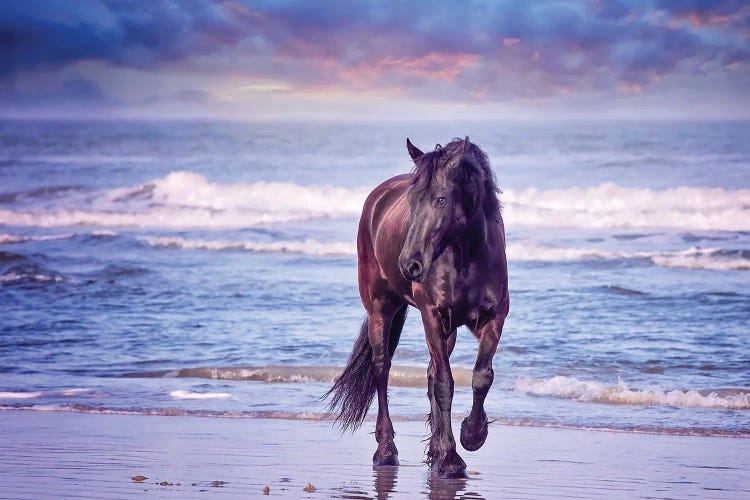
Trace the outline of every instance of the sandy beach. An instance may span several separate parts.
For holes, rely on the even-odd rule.
[[[327,422],[291,420],[105,415],[31,411],[1,411],[0,422],[0,498],[131,498],[143,495],[150,498],[202,498],[219,494],[227,498],[262,497],[266,485],[270,496],[296,498],[612,498],[750,498],[750,441],[743,439],[638,434],[494,425],[484,448],[475,453],[462,452],[471,474],[468,480],[439,480],[422,464],[425,428],[421,422],[396,422],[396,428],[402,466],[375,470],[370,464],[373,449],[372,421],[353,435],[340,436]],[[310,483],[316,491],[303,490]]]

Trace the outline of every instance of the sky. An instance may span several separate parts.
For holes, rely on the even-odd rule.
[[[750,2],[737,0],[642,0],[434,1],[182,0],[4,0],[0,2],[0,118],[76,118],[292,120],[609,119],[750,119]]]

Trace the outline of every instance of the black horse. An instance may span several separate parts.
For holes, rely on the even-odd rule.
[[[357,241],[359,290],[367,315],[346,367],[326,396],[332,396],[329,408],[344,429],[355,429],[361,424],[377,391],[379,404],[375,434],[378,446],[373,458],[374,465],[399,465],[393,426],[388,411],[387,388],[391,359],[398,343],[409,304],[419,309],[425,329],[427,346],[431,357],[428,370],[428,392],[431,408],[429,420],[432,431],[426,461],[443,477],[465,477],[465,463],[457,453],[451,425],[451,409],[454,387],[449,358],[455,344],[457,327],[464,325],[479,339],[478,354],[472,377],[473,407],[461,425],[461,444],[466,450],[475,451],[483,445],[487,436],[487,417],[482,405],[494,378],[492,362],[509,308],[504,226],[497,197],[498,189],[486,154],[467,139],[455,139],[444,147],[437,145],[433,152],[423,153],[407,139],[408,151],[416,166],[413,173],[393,177],[375,188],[366,200],[360,221]]]

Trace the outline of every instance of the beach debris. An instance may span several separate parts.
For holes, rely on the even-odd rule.
[[[215,480],[210,483],[211,488],[212,487],[221,487],[226,484],[227,484],[227,482],[218,480]]]
[[[306,492],[311,493],[316,491],[316,487],[310,483],[309,483],[302,489]]]
[[[263,491],[262,489],[263,495],[269,495],[270,493],[270,488],[267,484],[263,489]]]
[[[149,478],[142,475],[135,475],[137,476],[134,476],[130,479],[134,482],[142,482]]]

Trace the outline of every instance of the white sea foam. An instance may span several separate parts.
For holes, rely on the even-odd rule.
[[[533,261],[548,262],[600,259],[649,259],[655,266],[668,267],[719,270],[750,270],[750,259],[745,258],[738,252],[725,251],[718,248],[706,248],[692,247],[684,250],[665,252],[628,252],[590,248],[546,246],[524,242],[511,244],[507,248],[508,261],[515,262]],[[152,246],[180,249],[217,251],[232,250],[277,253],[296,253],[326,256],[357,256],[356,242],[352,241],[321,242],[314,240],[262,242],[247,240],[240,241],[193,239],[181,237],[142,237],[141,240]]]
[[[665,267],[718,270],[750,270],[750,260],[739,256],[734,256],[729,252],[725,252],[714,250],[691,249],[681,252],[674,252],[651,256],[650,258],[657,266]]]
[[[9,284],[23,281],[42,282],[58,282],[65,281],[64,277],[57,275],[53,275],[53,276],[41,273],[19,273],[11,271],[0,276],[0,283]]]
[[[505,216],[508,226],[542,226],[596,228],[628,228],[657,227],[694,230],[750,230],[750,189],[731,190],[718,188],[680,187],[661,190],[622,187],[610,182],[594,187],[545,190],[531,189],[516,191],[508,190],[501,196],[505,206]]]
[[[82,394],[89,393],[93,392],[93,389],[87,388],[70,388],[59,391],[62,396],[69,397],[77,396]]]
[[[660,267],[685,268],[715,270],[750,270],[750,259],[743,257],[741,251],[729,251],[718,248],[708,248],[692,247],[682,250],[669,251],[629,252],[592,248],[566,247],[555,247],[522,242],[507,246],[507,254],[509,261],[570,261],[592,259],[646,259]]]
[[[245,380],[276,383],[289,383],[334,382],[341,372],[341,368],[333,366],[290,366],[268,365],[270,366],[223,367],[207,367],[185,368],[178,370],[136,373],[128,374],[127,377],[160,378],[200,378],[216,380]],[[391,369],[388,384],[399,387],[426,387],[426,367],[395,365]],[[470,386],[473,373],[471,369],[456,366],[451,369],[456,386]]]
[[[230,393],[220,392],[215,393],[207,392],[203,393],[186,390],[175,390],[169,393],[171,397],[177,399],[201,399],[199,400],[208,399],[232,399],[233,397]]]
[[[582,381],[573,377],[563,376],[557,376],[547,379],[538,379],[523,377],[517,380],[515,387],[518,391],[530,394],[541,395],[546,395],[586,402],[633,405],[657,405],[687,407],[695,407],[718,408],[738,410],[750,409],[750,391],[744,390],[703,391],[691,390],[664,390],[660,388],[640,389],[631,389],[621,381],[616,384],[607,384],[591,381]]]
[[[116,227],[228,229],[305,220],[324,217],[355,217],[359,215],[365,199],[372,187],[348,188],[323,185],[304,185],[280,182],[264,182],[225,184],[211,182],[199,174],[188,171],[178,171],[138,186],[119,188],[84,197],[78,194],[60,198],[53,207],[26,206],[22,209],[0,211],[0,224],[48,227],[78,225]],[[750,190],[734,190],[715,188],[682,187],[660,190],[623,187],[609,183],[587,188],[505,190],[502,196],[506,223],[512,227],[535,226],[593,228],[632,228],[655,227],[692,230],[750,230]]]
[[[31,241],[45,241],[65,239],[71,238],[74,234],[70,233],[53,235],[38,235],[34,236],[16,235],[5,233],[0,233],[0,244],[8,244],[21,243]]]
[[[152,237],[141,239],[152,246],[196,250],[242,250],[258,252],[281,253],[297,253],[315,255],[329,255],[333,256],[344,255],[356,255],[356,244],[352,242],[321,242],[309,239],[302,241],[280,241],[266,242],[190,239],[179,237]]]
[[[0,392],[0,399],[33,399],[38,397],[43,394],[40,392],[13,391],[8,391],[6,392]]]

